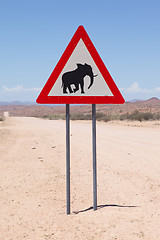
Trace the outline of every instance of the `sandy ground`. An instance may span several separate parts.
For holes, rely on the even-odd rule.
[[[27,239],[31,240],[64,239],[70,240],[77,239],[136,240],[134,239],[156,240],[160,239],[160,123],[114,123],[97,123],[97,143],[98,187],[98,210],[93,212],[92,177],[92,159],[91,122],[85,122],[79,121],[71,122],[71,215],[66,216],[66,190],[65,186],[66,182],[65,149],[65,120],[54,121],[31,118],[8,118],[4,123],[0,122],[0,240],[18,240]]]

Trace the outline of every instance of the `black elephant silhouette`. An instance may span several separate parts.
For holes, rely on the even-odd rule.
[[[88,90],[93,84],[94,77],[98,76],[97,75],[93,75],[92,67],[86,63],[84,65],[79,63],[77,63],[77,67],[76,69],[72,71],[66,72],[62,75],[62,81],[63,93],[66,94],[68,93],[67,90],[68,87],[69,93],[77,92],[79,89],[79,85],[81,89],[81,93],[84,94],[84,78],[87,74],[90,77],[91,81],[89,87],[88,85]],[[72,91],[71,85],[74,85],[75,87]]]

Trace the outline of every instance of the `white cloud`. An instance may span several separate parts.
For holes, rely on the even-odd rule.
[[[4,85],[0,91],[0,101],[8,102],[9,101],[26,101],[35,102],[36,98],[38,97],[39,93],[41,90],[41,88],[26,88],[22,86],[24,85],[17,85],[13,87],[8,87]]]
[[[126,92],[131,93],[129,92],[135,93],[133,92],[138,93],[148,93],[152,91],[151,89],[141,88],[140,88],[138,83],[136,82],[134,82],[130,87],[125,89]]]
[[[21,85],[17,85],[17,86],[10,88],[5,86],[5,85],[2,87],[2,91],[5,92],[18,92],[16,93],[25,92],[38,92],[42,89],[40,88],[25,88]]]
[[[151,93],[160,92],[160,87],[156,87],[155,89],[152,89],[142,88],[138,86],[140,85],[136,82],[135,82],[128,88],[122,88],[122,90],[128,93]]]
[[[126,88],[121,88],[122,93],[126,99],[132,99],[136,98],[141,99],[147,99],[152,97],[156,97],[160,98],[160,88],[159,86],[155,88],[151,89],[144,88],[140,87],[138,82],[134,82],[130,87]]]
[[[156,91],[159,92],[160,92],[160,87],[155,88]]]

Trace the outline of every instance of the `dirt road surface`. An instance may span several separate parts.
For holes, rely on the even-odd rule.
[[[92,175],[92,155],[91,122],[71,121],[71,215],[66,216],[66,175],[65,152],[65,121],[61,120],[55,121],[45,120],[33,118],[7,118],[5,122],[0,122],[0,240],[19,240],[26,239],[30,240],[63,239],[70,240],[74,239],[89,240],[95,239],[114,240],[135,240],[140,239],[151,240],[156,240],[160,239],[160,129],[160,123],[135,124],[121,123],[97,123],[97,160],[98,182],[98,210],[93,212]]]

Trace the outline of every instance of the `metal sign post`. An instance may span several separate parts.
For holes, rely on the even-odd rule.
[[[66,186],[67,202],[67,215],[70,214],[70,113],[69,104],[66,104]]]
[[[66,185],[67,203],[67,215],[71,214],[70,213],[70,108],[69,104],[66,104]],[[97,173],[96,154],[96,105],[94,104],[92,104],[92,139],[93,157],[93,209],[96,210],[97,210]]]
[[[96,153],[96,105],[94,104],[92,104],[92,139],[93,155],[93,209],[96,210],[97,210],[97,174]]]

